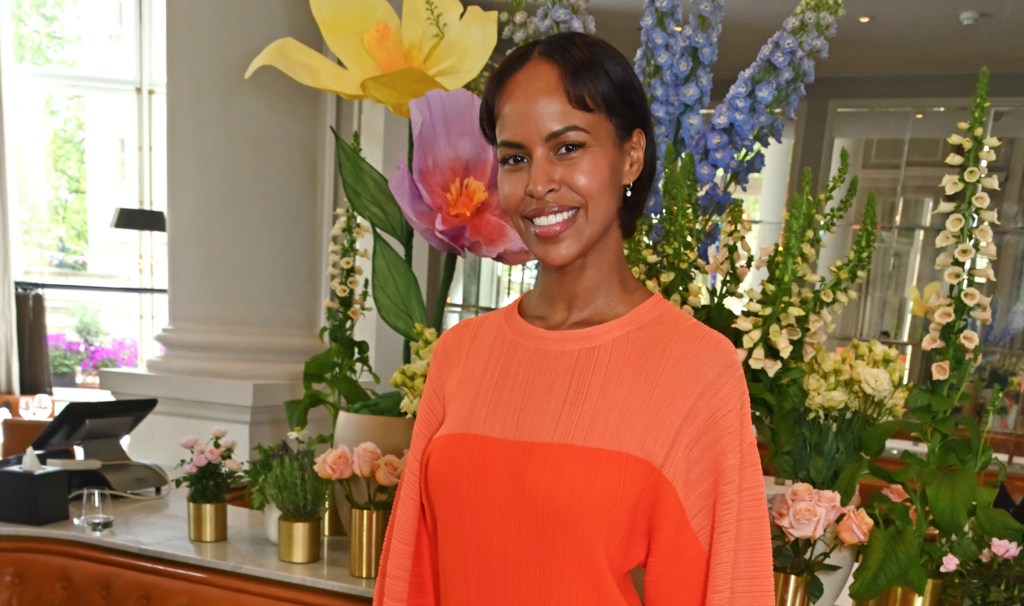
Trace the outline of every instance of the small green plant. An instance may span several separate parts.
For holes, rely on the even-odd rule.
[[[314,469],[315,457],[314,446],[328,442],[329,438],[321,435],[305,441],[300,433],[293,432],[288,435],[297,444],[293,447],[284,441],[273,448],[257,447],[260,457],[250,464],[250,482],[255,478],[255,486],[249,485],[256,505],[257,498],[261,505],[271,502],[278,508],[283,518],[292,521],[310,521],[319,518],[322,514],[330,482],[320,477]]]

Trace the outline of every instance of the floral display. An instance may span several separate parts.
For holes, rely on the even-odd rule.
[[[273,447],[257,447],[259,458],[251,462],[247,475],[252,483],[250,489],[255,505],[264,505],[268,502],[273,503],[281,513],[283,518],[290,521],[312,521],[320,517],[323,512],[327,491],[330,487],[330,480],[323,479],[313,468],[316,456],[314,446],[329,442],[328,436],[317,436],[309,440],[300,432],[291,432],[289,441],[283,441]]]
[[[827,561],[832,552],[842,545],[860,545],[866,543],[872,531],[874,523],[864,510],[847,505],[842,507],[839,492],[827,490],[818,490],[805,483],[794,483],[783,493],[775,495],[771,501],[772,536],[773,544],[773,565],[776,572],[808,577],[807,592],[810,603],[816,602],[823,592],[823,585],[815,573],[830,569]]]
[[[1008,512],[991,507],[996,492],[981,474],[994,465],[1000,479],[1006,468],[994,455],[975,420],[953,414],[971,380],[970,375],[980,359],[981,343],[975,326],[990,321],[990,299],[979,290],[991,277],[991,264],[996,255],[990,224],[998,222],[986,191],[998,188],[997,180],[986,172],[986,164],[994,159],[999,140],[984,133],[988,107],[988,71],[982,68],[969,120],[958,124],[959,131],[946,139],[955,149],[945,162],[958,169],[957,174],[947,174],[940,182],[947,199],[939,203],[936,213],[944,228],[936,239],[936,267],[943,270],[943,283],[925,306],[930,312],[931,324],[921,343],[930,364],[930,378],[914,387],[907,399],[908,415],[903,419],[882,424],[870,439],[866,450],[873,456],[881,453],[886,438],[897,429],[927,447],[924,456],[906,451],[901,457],[904,466],[895,471],[873,467],[872,475],[899,487],[899,499],[875,494],[870,509],[878,527],[867,545],[849,592],[854,599],[872,599],[891,586],[908,586],[921,594],[928,578],[943,578],[957,568],[957,563],[978,560],[993,539],[1020,541],[1024,529]],[[989,415],[1003,397],[1000,388],[993,391]]]
[[[414,145],[411,165],[401,157],[389,182],[389,186],[404,214],[414,229],[436,250],[464,255],[468,252],[510,264],[520,264],[530,259],[531,255],[500,207],[497,191],[497,161],[494,151],[481,133],[478,124],[464,117],[479,115],[480,99],[471,92],[462,89],[448,92],[432,91],[410,103],[410,120]]]
[[[337,481],[342,487],[351,508],[390,511],[404,467],[404,459],[391,454],[383,454],[378,446],[371,442],[364,442],[351,449],[343,444],[326,451],[316,458],[314,468],[317,474],[323,479]],[[352,482],[361,483],[365,489],[365,500],[353,489]]]
[[[188,490],[188,501],[194,503],[217,503],[226,501],[227,494],[232,485],[243,477],[241,462],[233,458],[236,442],[232,439],[225,439],[227,431],[222,427],[216,426],[211,429],[211,437],[204,441],[196,436],[188,436],[181,440],[180,444],[189,454],[178,462],[177,468],[184,468],[184,473],[173,480],[176,487],[186,486]]]
[[[390,379],[390,384],[401,391],[404,396],[400,405],[401,410],[409,417],[413,417],[418,410],[426,379],[434,346],[438,338],[437,330],[417,324],[415,330],[419,338],[409,345],[411,357],[410,363],[404,365],[397,370]]]
[[[69,338],[64,334],[47,334],[47,343],[51,372],[57,374],[74,373],[84,361],[87,354],[84,347],[83,342]]]
[[[99,344],[87,347],[87,354],[80,364],[82,372],[95,372],[103,368],[134,367],[138,364],[138,345],[135,340],[113,338],[108,345]]]
[[[501,38],[512,41],[514,45],[518,46],[535,39],[563,32],[581,32],[592,34],[596,31],[595,19],[587,11],[588,0],[542,0],[533,16],[529,14],[527,0],[509,0],[509,10],[503,11],[499,14],[499,21],[504,24],[501,31]]]
[[[943,597],[947,604],[954,606],[1013,606],[1024,603],[1024,558],[1020,558],[1021,547],[1017,542],[1004,539],[992,538],[989,544],[974,561],[962,562],[954,554],[947,554],[943,559],[943,573],[955,573],[948,576],[944,586]]]
[[[367,98],[387,106],[398,115],[408,117],[408,102],[433,89],[451,90],[462,87],[476,76],[486,64],[497,38],[497,13],[472,6],[465,8],[458,1],[404,0],[401,21],[387,0],[310,0],[310,7],[326,43],[341,65],[292,38],[282,38],[268,45],[250,64],[246,77],[262,66],[274,66],[301,84],[353,99]]]

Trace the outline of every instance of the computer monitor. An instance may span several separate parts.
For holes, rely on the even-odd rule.
[[[93,402],[73,402],[68,404],[38,436],[31,445],[34,450],[48,453],[80,445],[83,450],[83,458],[109,462],[131,460],[120,444],[121,439],[132,431],[156,406],[157,399],[136,399]]]

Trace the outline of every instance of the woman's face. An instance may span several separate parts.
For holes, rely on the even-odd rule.
[[[631,183],[641,172],[645,140],[639,129],[625,143],[619,140],[611,122],[603,113],[582,111],[573,107],[566,96],[558,69],[546,61],[534,58],[508,81],[496,103],[496,130],[498,162],[498,188],[502,206],[529,249],[542,264],[551,267],[566,267],[582,259],[622,254],[622,237],[618,214],[625,185]]]

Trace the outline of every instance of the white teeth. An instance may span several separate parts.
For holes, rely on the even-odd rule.
[[[553,225],[567,220],[578,212],[578,208],[573,210],[547,215],[537,217],[532,220],[535,225],[543,227]]]

